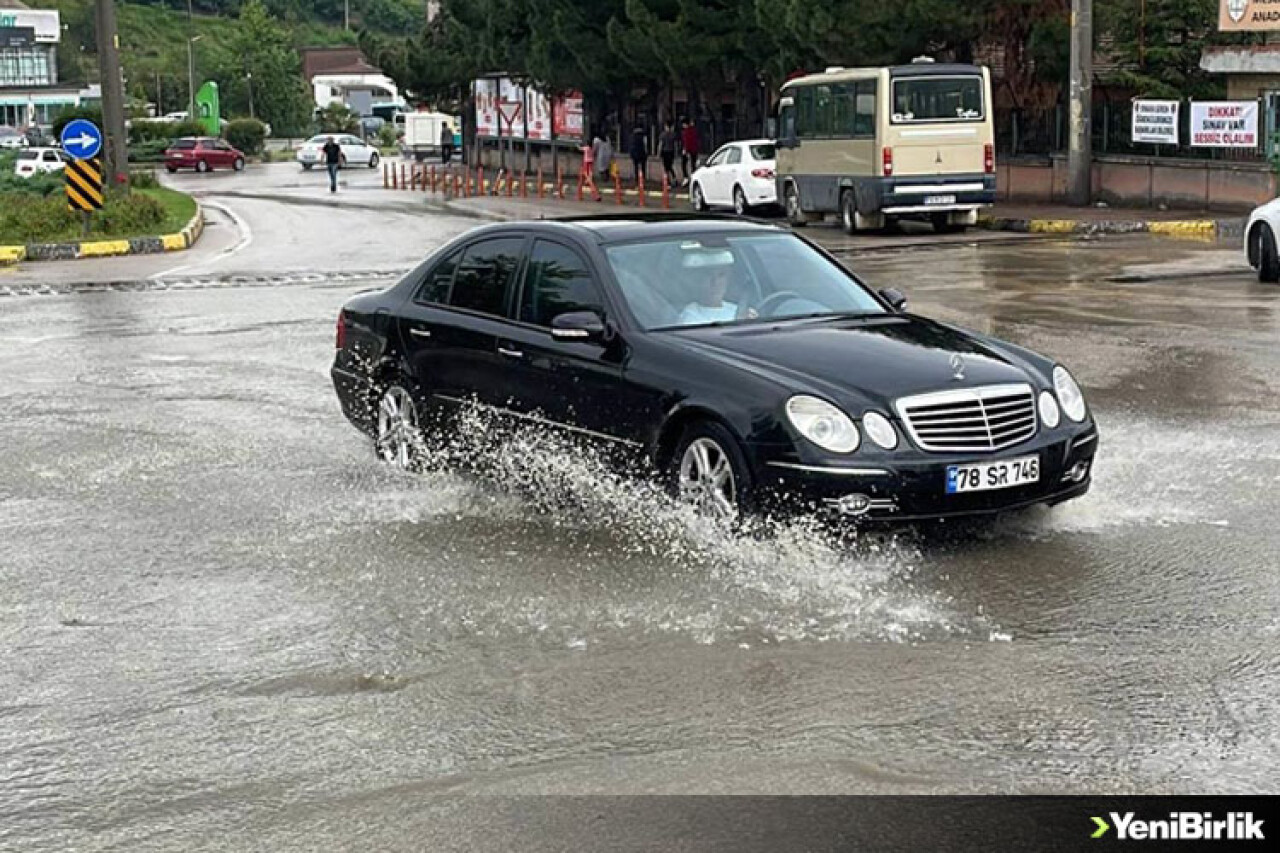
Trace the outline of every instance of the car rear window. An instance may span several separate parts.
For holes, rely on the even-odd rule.
[[[190,150],[196,147],[196,140],[176,140],[171,146],[172,149],[185,150]]]
[[[753,159],[759,161],[766,161],[776,159],[776,146],[772,144],[758,144],[749,146],[750,152]]]
[[[23,150],[18,152],[17,158],[20,160],[35,160],[39,158],[39,152],[27,150]]]

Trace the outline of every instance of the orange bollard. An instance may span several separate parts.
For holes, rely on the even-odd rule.
[[[460,176],[456,171],[453,175],[453,196],[456,197],[460,196]]]
[[[433,194],[436,190],[436,170],[434,165],[432,165],[429,170],[430,190]]]
[[[561,201],[563,201],[565,197],[565,190],[563,182],[563,178],[560,165],[557,162],[555,181],[556,184],[555,189],[556,194]]]
[[[397,176],[394,164],[391,167],[391,189],[398,189]]]
[[[578,177],[576,200],[581,203],[583,200],[584,176],[581,170]]]
[[[638,202],[638,206],[642,208],[646,206],[645,197],[645,182],[642,178],[637,181]]]
[[[505,184],[507,192],[507,197],[510,198],[514,196],[514,177],[513,179],[514,172],[511,170],[506,171]]]
[[[389,186],[388,164],[384,163],[382,168],[383,188],[388,190]]]
[[[615,195],[616,205],[623,205],[622,184],[620,174],[619,172],[614,175],[615,183]]]
[[[406,181],[405,164],[402,162],[400,165],[400,184],[401,188],[407,187]]]
[[[482,164],[477,166],[477,170],[479,185],[479,195],[486,195],[487,191],[485,186],[483,166]]]
[[[541,166],[539,166],[537,170],[536,177],[537,186],[536,197],[541,200],[544,196],[543,175]]]

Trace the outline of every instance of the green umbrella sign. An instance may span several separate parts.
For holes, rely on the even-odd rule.
[[[206,133],[211,136],[218,136],[220,132],[220,107],[218,85],[211,81],[203,84],[196,95],[196,119],[204,128]]]

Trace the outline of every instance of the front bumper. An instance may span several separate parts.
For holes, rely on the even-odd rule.
[[[893,215],[929,214],[939,212],[976,210],[996,202],[996,175],[968,174],[961,175],[894,177],[879,178],[860,188],[859,209]]]
[[[1086,494],[1091,484],[1093,462],[1099,441],[1096,426],[1091,423],[1073,428],[1047,431],[1027,442],[996,454],[960,455],[924,453],[902,445],[898,451],[842,461],[799,459],[794,450],[775,446],[755,446],[748,448],[755,475],[766,503],[830,511],[843,516],[874,521],[910,521],[988,515],[1043,504],[1057,504]],[[1038,483],[1000,490],[953,494],[946,494],[947,468],[954,465],[1034,456],[1040,457],[1040,478]]]

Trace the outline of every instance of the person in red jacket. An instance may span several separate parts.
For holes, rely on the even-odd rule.
[[[689,185],[691,173],[698,167],[699,144],[700,142],[696,126],[687,119],[681,119],[681,165],[685,186]]]

